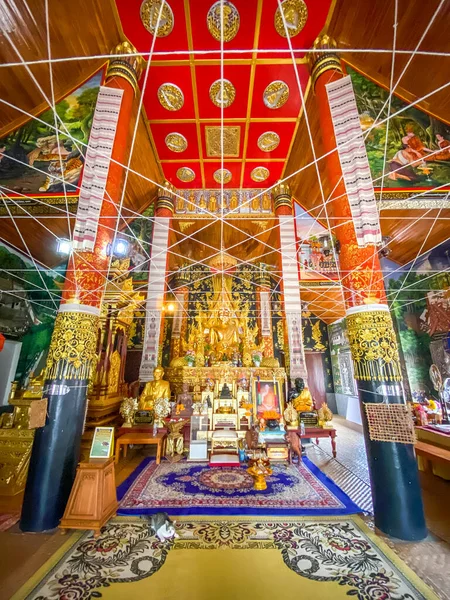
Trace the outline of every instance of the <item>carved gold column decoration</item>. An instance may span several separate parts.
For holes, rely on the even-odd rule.
[[[137,90],[138,82],[142,72],[144,61],[142,57],[137,52],[136,48],[127,41],[122,42],[112,49],[111,54],[116,55],[121,55],[110,59],[107,70],[106,77],[107,79],[111,77],[121,77],[130,83],[136,93]]]
[[[366,381],[401,381],[401,371],[397,342],[391,316],[388,310],[375,310],[354,313],[347,316],[347,329],[354,365],[356,379]]]
[[[97,315],[79,312],[59,312],[55,321],[55,326],[48,354],[46,369],[46,378],[51,380],[58,379],[89,379],[91,372],[97,361],[97,331],[99,320]]]
[[[287,215],[292,216],[292,207],[293,209],[290,187],[287,183],[279,182],[273,189],[274,207],[277,215]]]

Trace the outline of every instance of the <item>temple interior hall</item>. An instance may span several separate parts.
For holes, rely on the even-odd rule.
[[[0,11],[0,598],[15,600],[148,600],[274,599],[450,600],[450,80],[450,0],[125,0],[3,0]]]

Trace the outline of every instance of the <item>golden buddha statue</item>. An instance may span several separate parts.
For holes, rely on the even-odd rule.
[[[217,199],[214,192],[212,192],[209,198],[208,205],[208,210],[213,213],[216,212],[217,208]]]
[[[255,195],[257,196],[254,196],[251,202],[251,206],[252,212],[259,212],[261,207],[261,199],[259,195]]]
[[[292,403],[294,408],[298,413],[305,412],[309,412],[315,410],[314,406],[314,402],[311,394],[308,388],[304,384],[303,378],[295,378],[295,391],[297,395],[292,397]]]
[[[262,200],[262,209],[265,211],[270,211],[272,207],[272,205],[271,198],[269,193],[265,192],[263,195]]]
[[[205,197],[203,193],[202,192],[199,202],[199,209],[201,209],[200,213],[201,212],[207,208],[207,205]]]
[[[171,394],[169,382],[162,379],[164,374],[164,368],[158,365],[154,370],[153,374],[155,380],[147,382],[141,395],[139,401],[139,410],[153,410],[155,401],[159,399],[165,399],[170,400]]]
[[[232,211],[236,210],[238,206],[238,198],[236,190],[233,190],[231,197],[230,196],[229,210]]]

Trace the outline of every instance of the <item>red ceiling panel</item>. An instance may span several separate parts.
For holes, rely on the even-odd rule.
[[[301,101],[297,83],[294,65],[290,64],[257,64],[256,69],[255,80],[253,93],[252,114],[252,118],[265,118],[269,119],[290,118],[297,118],[301,107]],[[264,103],[263,97],[265,90],[270,83],[278,80],[285,82],[289,88],[289,96],[285,104],[279,108],[275,109],[268,108]],[[304,65],[297,65],[303,90],[305,90],[309,76],[307,69]]]
[[[144,96],[144,107],[149,120],[173,119],[177,120],[184,119],[195,119],[191,74],[189,65],[183,66],[172,66],[169,68],[162,66],[151,66]],[[177,111],[170,111],[163,107],[159,101],[158,96],[158,88],[165,83],[171,83],[177,86],[182,90],[184,98],[184,103],[181,109]]]
[[[204,163],[205,179],[205,184],[206,188],[221,188],[221,184],[216,182],[214,179],[214,172],[222,168],[221,162],[208,162]],[[241,163],[224,161],[223,167],[231,172],[232,178],[228,184],[224,184],[223,188],[239,188],[241,171]]]
[[[160,160],[175,160],[184,161],[188,159],[198,159],[198,143],[197,132],[195,123],[175,123],[156,123],[152,124],[151,128],[155,144],[158,150]],[[172,133],[178,133],[185,137],[187,141],[187,148],[182,152],[175,152],[169,149],[165,142],[166,136]]]
[[[246,162],[244,170],[244,176],[243,187],[248,188],[265,188],[274,185],[281,177],[284,164],[283,162],[269,162],[260,161],[256,162]],[[252,170],[256,167],[261,167],[259,166],[266,167],[269,171],[269,177],[264,182],[258,183],[252,180],[251,175]]]
[[[234,86],[236,94],[233,103],[222,111],[224,118],[245,118],[246,116],[251,69],[250,65],[224,65],[223,74],[223,78],[230,81]],[[210,88],[213,83],[221,78],[221,70],[219,65],[206,65],[198,66],[195,68],[197,83],[199,114],[200,119],[221,119],[221,109],[214,105],[209,95]]]
[[[281,158],[286,158],[288,153],[294,132],[296,123],[294,122],[253,122],[249,129],[247,151],[247,158],[257,158],[263,160]],[[259,137],[264,133],[270,131],[277,133],[280,139],[280,143],[276,149],[270,152],[265,152],[260,149],[257,144]]]
[[[248,50],[250,52],[228,55],[224,58],[251,58],[251,51],[253,48],[255,29],[257,6],[257,0],[233,0],[233,3],[239,13],[240,19],[239,29],[235,37],[228,42],[224,42],[223,47],[224,51],[235,50]],[[220,52],[221,46],[220,42],[213,37],[207,27],[207,17],[210,7],[214,4],[214,0],[190,0],[190,8],[194,49],[199,52],[195,54],[196,59],[207,58],[200,52],[206,50],[216,50],[218,53],[208,57],[220,59]]]
[[[261,33],[258,45],[259,49],[272,49],[285,50],[285,53],[260,53],[258,58],[266,58],[270,57],[285,58],[292,58],[287,39],[278,33],[274,24],[275,14],[279,4],[278,0],[264,0],[261,22]],[[306,23],[303,29],[295,36],[290,38],[293,49],[309,49],[325,24],[332,0],[305,0],[308,10],[308,15]],[[296,53],[296,58],[301,58],[306,53]]]
[[[189,57],[186,53],[188,46],[186,22],[183,0],[170,0],[169,4],[173,13],[173,29],[171,33],[165,37],[157,37],[156,41],[153,47],[153,60],[170,59],[188,59]],[[140,11],[142,0],[116,0],[116,4],[125,36],[132,42],[139,52],[147,53],[151,51],[153,39],[153,37],[143,24],[140,17]],[[170,55],[177,51],[181,51],[185,54]]]
[[[202,188],[201,170],[199,162],[186,161],[184,164],[176,163],[164,163],[164,172],[166,179],[176,187],[180,189],[197,189]],[[196,178],[190,182],[182,182],[177,176],[177,171],[183,166],[193,170]]]
[[[232,173],[232,180],[224,187],[266,187],[274,184],[281,175],[295,133],[297,120],[301,110],[301,102],[296,75],[296,69],[304,93],[310,75],[306,64],[285,63],[291,58],[290,53],[270,52],[275,49],[288,50],[288,41],[275,30],[274,19],[279,0],[231,0],[239,13],[239,28],[235,38],[223,44],[224,58],[240,64],[224,63],[222,72],[220,65],[220,45],[207,28],[207,14],[215,0],[167,0],[173,12],[174,25],[171,34],[156,40],[144,97],[144,105],[159,158],[166,178],[179,188],[221,187],[213,178],[214,172],[221,167],[220,160],[201,163],[202,158],[208,160],[206,149],[205,126],[220,125],[221,109],[213,104],[209,95],[211,85],[222,77],[232,82],[236,92],[234,102],[223,110],[224,125],[240,127],[239,154],[232,163],[227,157],[224,164]],[[140,16],[141,0],[115,0],[125,34],[140,52],[149,52],[154,37],[143,26]],[[294,49],[309,48],[325,23],[332,0],[305,0],[308,8],[308,19],[302,31],[290,40]],[[172,83],[182,90],[184,97],[183,107],[176,111],[169,111],[160,104],[157,93],[162,83]],[[271,109],[264,104],[263,95],[267,86],[278,79],[285,82],[290,90],[288,99],[281,108]],[[261,151],[257,145],[258,138],[266,131],[275,131],[280,137],[279,147],[268,153]],[[185,151],[177,154],[166,147],[165,138],[170,133],[181,133],[189,143]],[[250,173],[257,166],[266,166],[271,173],[266,181],[258,183],[251,180]],[[176,173],[181,166],[191,167],[195,173],[194,181],[183,183],[177,178]],[[266,60],[257,64],[252,53],[256,33],[258,37],[258,47],[269,52],[259,52],[257,58]],[[198,127],[201,131],[201,155],[199,151]]]

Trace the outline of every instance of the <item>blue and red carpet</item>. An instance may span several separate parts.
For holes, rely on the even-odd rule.
[[[190,463],[183,461],[176,463],[163,462],[158,466],[152,458],[146,458],[118,489],[119,515],[140,515],[163,511],[173,515],[242,515],[315,516],[344,515],[362,511],[342,490],[306,457],[300,465],[272,465],[273,473],[267,480],[267,491],[257,491],[253,489],[253,478],[247,472],[245,466],[238,468],[213,468],[204,463]]]

